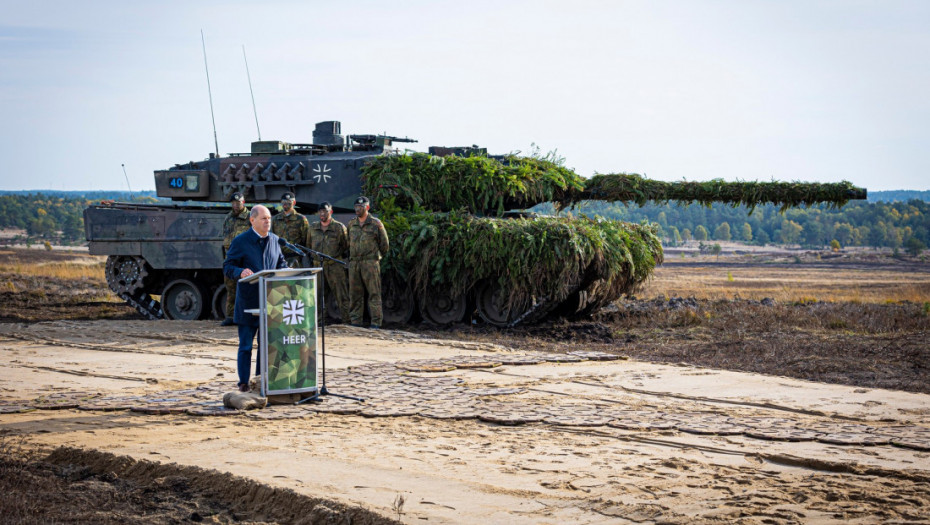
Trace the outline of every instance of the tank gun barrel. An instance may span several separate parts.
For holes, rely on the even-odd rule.
[[[698,203],[706,207],[716,202],[729,204],[733,206],[745,205],[752,209],[759,204],[779,204],[783,210],[793,207],[827,203],[834,207],[841,207],[851,200],[861,200],[867,198],[867,190],[855,186],[847,181],[836,183],[766,182],[728,182],[718,179],[703,182],[693,181],[667,182],[647,179],[637,174],[599,174],[585,182],[584,189],[567,196],[559,204],[563,207],[572,206],[586,200],[597,200],[615,202],[632,202],[641,206],[650,201],[665,203],[672,200],[683,204]]]

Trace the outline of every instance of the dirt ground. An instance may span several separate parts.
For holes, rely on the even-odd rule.
[[[436,340],[405,332],[333,327],[326,330],[330,391],[364,397],[365,404],[329,396],[320,405],[276,406],[243,414],[221,411],[219,399],[234,384],[235,331],[207,322],[184,323],[110,320],[0,324],[0,346],[9,364],[0,371],[0,429],[35,453],[51,453],[50,464],[84,471],[100,485],[128,478],[145,489],[162,478],[179,476],[207,496],[248,481],[325,501],[324,507],[363,511],[409,523],[588,523],[730,521],[749,523],[786,522],[870,523],[930,520],[930,398],[926,394],[815,383],[776,376],[624,360],[593,352],[546,362],[544,353],[517,352],[497,345]],[[213,484],[183,470],[189,466],[236,475]],[[152,474],[123,465],[128,459],[175,466]],[[183,521],[194,511],[176,504],[176,519]],[[347,523],[346,513],[326,515]],[[226,508],[220,500],[203,508]],[[292,522],[284,515],[271,521]]]
[[[474,324],[441,331],[424,327],[378,331],[327,325],[326,383],[331,392],[365,398],[364,403],[334,396],[296,406],[280,405],[243,413],[222,409],[221,399],[235,384],[236,331],[210,322],[143,321],[100,295],[93,280],[72,296],[46,292],[43,299],[61,308],[44,310],[28,299],[23,276],[7,275],[0,282],[18,279],[0,300],[0,352],[7,365],[0,369],[0,499],[9,522],[428,523],[915,523],[930,522],[930,408],[926,306],[918,302],[857,303],[801,302],[666,297],[618,303],[589,320],[557,320],[537,327],[496,330]],[[69,301],[96,303],[67,315]]]

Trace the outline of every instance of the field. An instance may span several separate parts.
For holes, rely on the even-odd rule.
[[[640,295],[644,297],[675,296],[714,300],[727,299],[742,299],[759,300],[770,298],[780,303],[837,302],[884,304],[908,302],[923,303],[930,301],[930,264],[910,259],[897,259],[865,251],[848,255],[812,252],[800,252],[796,255],[735,255],[719,258],[711,256],[685,257],[670,255]]]
[[[0,249],[0,351],[9,365],[0,370],[0,502],[12,522],[80,521],[156,523],[181,521],[306,523],[628,523],[843,523],[926,522],[930,513],[930,264],[870,254],[800,253],[670,257],[643,290],[585,319],[558,319],[536,326],[499,330],[477,322],[440,330],[423,325],[379,332],[339,326],[326,327],[334,391],[368,397],[365,405],[328,404],[272,407],[250,414],[222,418],[193,416],[234,385],[235,331],[212,322],[145,321],[109,294],[103,276],[104,258],[58,251]],[[515,364],[494,367],[492,361],[509,359]]]

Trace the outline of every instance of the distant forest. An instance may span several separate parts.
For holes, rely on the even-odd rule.
[[[803,247],[820,249],[832,245],[834,240],[841,246],[866,246],[902,248],[918,252],[930,244],[930,202],[915,199],[905,202],[883,202],[853,201],[840,209],[831,209],[826,205],[792,209],[780,213],[778,207],[772,205],[758,206],[751,214],[746,206],[733,207],[717,204],[707,208],[694,204],[686,206],[650,204],[641,208],[601,202],[590,202],[570,211],[577,215],[599,216],[605,218],[639,223],[645,221],[658,224],[660,236],[665,244],[674,246],[690,240],[705,241],[738,241],[762,245],[768,244],[799,245]]]
[[[109,191],[90,191],[86,192],[56,191],[49,190],[40,192],[10,191],[0,192],[0,229],[18,229],[26,231],[26,235],[12,238],[9,242],[26,243],[34,241],[52,241],[64,244],[83,244],[85,240],[83,217],[83,210],[88,206],[104,200],[117,200],[125,202],[158,202],[154,191],[142,192],[135,192],[130,196],[129,192]]]
[[[718,204],[708,208],[695,204],[687,206],[650,204],[641,208],[618,203],[590,202],[569,211],[576,215],[587,215],[639,223],[645,221],[658,224],[661,236],[667,245],[675,245],[688,240],[731,240],[757,244],[783,244],[822,249],[835,241],[841,246],[870,246],[909,249],[924,249],[930,242],[930,191],[902,191],[870,192],[868,201],[852,201],[841,209],[831,209],[826,205],[794,209],[779,214],[777,206],[758,206],[751,215],[746,207],[733,207]],[[115,191],[74,192],[68,191],[0,192],[0,229],[21,229],[26,231],[26,237],[14,240],[20,242],[49,240],[66,244],[80,244],[84,242],[83,209],[89,205],[105,200],[144,202],[159,202],[152,191],[132,193]],[[552,204],[544,204],[533,209],[545,213],[552,213]]]

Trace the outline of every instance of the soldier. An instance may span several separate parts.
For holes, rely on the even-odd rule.
[[[223,253],[224,259],[229,249],[231,243],[234,238],[240,234],[246,231],[251,227],[249,219],[249,212],[244,203],[244,195],[239,192],[234,192],[230,199],[232,209],[225,219],[223,229],[224,234],[223,249]],[[237,281],[224,276],[224,280],[227,293],[227,298],[225,308],[225,318],[220,325],[224,326],[229,326],[234,324],[233,315],[236,296],[236,291]]]
[[[313,223],[310,227],[307,243],[311,249],[341,260],[345,260],[349,250],[347,231],[346,226],[332,218],[332,205],[328,202],[322,202],[319,209],[319,221]],[[315,260],[315,265],[322,264],[326,292],[334,294],[343,322],[347,322],[349,318],[349,306],[348,279],[346,270],[342,265],[327,259],[320,261],[318,256]]]
[[[292,193],[287,192],[282,195],[281,204],[284,213],[279,213],[274,216],[272,220],[272,232],[292,244],[300,244],[306,241],[309,231],[309,224],[307,218],[295,211],[295,198]]]
[[[370,207],[368,198],[362,196],[356,199],[354,208],[357,217],[350,221],[348,227],[350,260],[349,270],[350,318],[352,326],[361,326],[364,314],[364,295],[367,290],[369,297],[368,307],[371,318],[371,328],[378,329],[382,322],[380,259],[387,254],[389,247],[388,235],[380,220],[370,215],[368,211]]]

